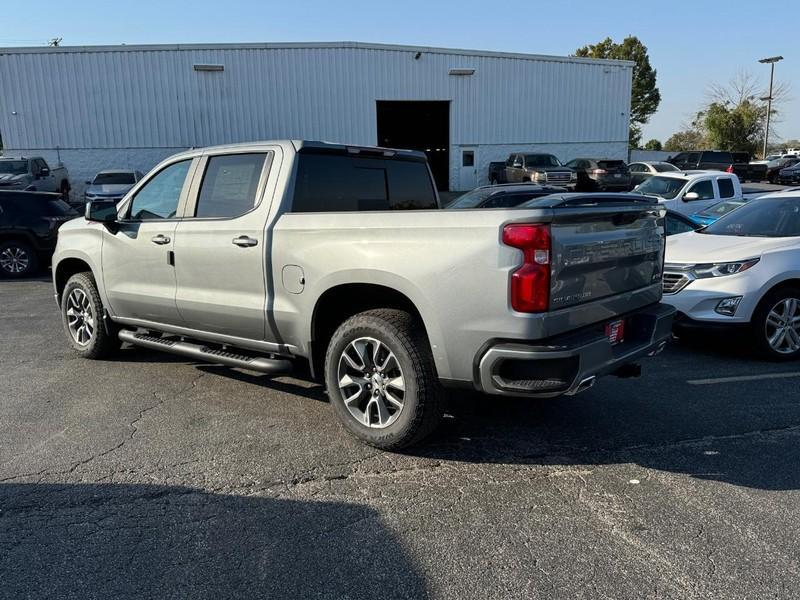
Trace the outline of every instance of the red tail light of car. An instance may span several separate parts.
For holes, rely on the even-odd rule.
[[[523,252],[523,264],[511,274],[510,295],[512,308],[519,312],[545,312],[549,309],[550,289],[550,265],[551,239],[549,225],[539,224],[507,224],[503,230],[503,244],[519,249]]]

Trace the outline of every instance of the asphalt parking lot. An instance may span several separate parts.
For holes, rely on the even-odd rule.
[[[386,454],[362,445],[342,432],[319,386],[298,378],[273,379],[128,347],[115,361],[89,362],[73,357],[63,336],[47,278],[0,284],[0,598],[224,598],[231,597],[316,598],[793,598],[800,588],[800,393],[800,364],[761,363],[726,341],[701,345],[673,344],[664,355],[647,363],[640,380],[605,379],[579,397],[545,401],[511,400],[456,393],[451,414],[432,441],[410,454]]]

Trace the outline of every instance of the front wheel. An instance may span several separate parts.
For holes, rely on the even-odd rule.
[[[68,280],[61,297],[61,306],[62,320],[67,337],[75,351],[81,356],[88,359],[101,359],[113,355],[120,347],[121,343],[116,334],[116,328],[110,326],[108,331],[103,322],[104,308],[94,280],[90,273],[82,272],[74,275]]]
[[[761,302],[755,312],[751,324],[751,330],[755,343],[761,354],[770,359],[783,361],[795,359],[800,357],[800,289],[794,288],[784,288],[770,292]]]
[[[432,354],[421,324],[407,312],[393,309],[377,309],[360,313],[346,320],[332,336],[326,355],[325,374],[327,392],[337,416],[345,428],[356,437],[370,445],[387,450],[398,450],[419,442],[434,430],[442,417],[445,395],[435,373]]]

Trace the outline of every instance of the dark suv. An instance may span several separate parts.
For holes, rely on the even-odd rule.
[[[0,191],[0,275],[7,277],[22,277],[35,273],[41,265],[49,264],[56,244],[58,227],[65,222],[80,215],[54,193],[13,191]]]
[[[667,160],[681,170],[715,170],[724,171],[736,174],[742,182],[749,181],[760,181],[767,178],[767,165],[755,164],[750,164],[750,154],[745,152],[711,151],[693,151],[691,152],[682,152]]]
[[[576,158],[564,165],[577,172],[577,182],[576,191],[590,192],[595,191],[626,191],[630,190],[631,176],[625,161],[619,160],[580,158]]]

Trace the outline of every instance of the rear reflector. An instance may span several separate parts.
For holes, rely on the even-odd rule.
[[[545,312],[549,309],[550,287],[550,258],[551,242],[549,225],[537,224],[507,224],[503,230],[503,244],[522,250],[523,254],[523,264],[511,274],[510,291],[512,309],[519,312]]]

